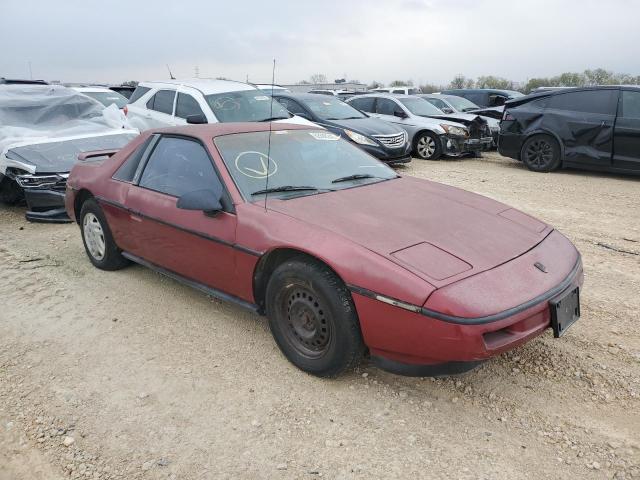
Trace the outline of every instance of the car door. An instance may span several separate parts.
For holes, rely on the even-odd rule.
[[[542,126],[556,133],[562,141],[564,146],[564,162],[604,168],[609,167],[611,163],[613,146],[613,136],[619,89],[596,89],[564,93],[553,95],[548,99],[543,120]]]
[[[180,196],[193,191],[214,188],[221,180],[205,147],[199,141],[189,137],[166,135],[160,137],[142,170],[136,183],[130,186],[127,198],[127,207],[130,213],[129,230],[133,240],[133,254],[152,264],[184,278],[233,295],[233,287],[235,280],[235,251],[233,247],[236,229],[236,217],[228,196],[222,203],[227,205],[225,209],[214,216],[208,216],[202,211],[185,210],[177,208],[176,203]]]
[[[186,125],[188,116],[204,116],[209,123],[213,120],[206,115],[206,114],[196,97],[190,93],[186,92],[178,91],[176,101],[174,120],[176,125]]]
[[[388,122],[393,123],[405,128],[411,124],[410,116],[400,104],[400,103],[388,98],[378,97],[376,100],[374,116]],[[404,118],[396,114],[400,112],[406,116]]]
[[[640,91],[630,90],[622,90],[620,96],[618,114],[615,125],[614,134],[613,157],[613,167],[618,168],[636,170],[640,170]]]
[[[174,110],[176,91],[171,89],[159,89],[146,103],[146,111],[142,114],[146,123],[148,124],[148,128],[156,128],[176,125],[175,119],[173,114]]]

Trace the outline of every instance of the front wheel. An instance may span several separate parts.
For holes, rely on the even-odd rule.
[[[120,250],[115,243],[106,219],[102,210],[95,200],[92,198],[84,202],[81,209],[80,216],[80,225],[82,237],[86,252],[92,264],[99,269],[111,271],[120,269],[128,265],[129,261],[123,257]]]
[[[442,145],[438,136],[431,132],[425,132],[418,135],[415,141],[415,152],[420,159],[427,160],[438,160],[442,154]]]
[[[530,170],[538,172],[550,172],[558,169],[561,163],[560,148],[556,140],[548,135],[535,135],[527,140],[523,146],[522,151],[521,158],[523,162]]]
[[[319,263],[301,258],[295,258],[284,263],[275,270],[270,279],[267,288],[267,314],[271,331],[280,349],[290,362],[305,372],[322,377],[333,377],[357,365],[363,356],[365,349],[355,308],[351,297],[343,282],[327,267]]]

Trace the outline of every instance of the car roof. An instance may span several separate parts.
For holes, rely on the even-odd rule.
[[[155,88],[174,88],[180,86],[190,87],[198,90],[204,95],[223,93],[236,91],[253,90],[259,90],[254,86],[242,82],[229,80],[207,79],[198,79],[177,79],[157,81],[148,81],[140,82],[139,86]]]
[[[226,135],[241,133],[266,132],[270,131],[293,130],[324,130],[321,126],[309,125],[292,124],[277,122],[251,122],[233,123],[219,123],[192,125],[187,125],[154,129],[149,130],[144,133],[156,134],[167,134],[191,136],[203,139],[204,140]]]
[[[81,93],[90,93],[94,92],[99,93],[99,92],[110,93],[114,93],[114,91],[106,87],[97,86],[75,87],[71,86],[73,87],[69,87]]]

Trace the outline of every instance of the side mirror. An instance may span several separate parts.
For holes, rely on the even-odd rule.
[[[221,202],[222,195],[211,188],[189,192],[178,198],[176,205],[176,207],[180,209],[202,211],[206,214],[212,216],[219,212],[223,209]]]
[[[206,124],[208,123],[207,119],[204,114],[194,114],[196,115],[191,115],[187,116],[186,120],[188,124]]]
[[[394,112],[394,116],[400,118],[407,118],[408,115],[403,111],[401,110],[395,110]]]

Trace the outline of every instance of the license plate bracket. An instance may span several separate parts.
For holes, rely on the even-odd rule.
[[[557,298],[550,301],[551,323],[555,339],[561,337],[571,325],[573,325],[580,317],[580,290],[578,287],[568,292]]]

